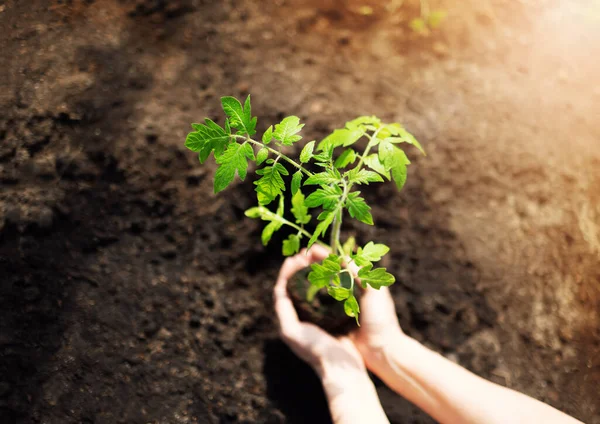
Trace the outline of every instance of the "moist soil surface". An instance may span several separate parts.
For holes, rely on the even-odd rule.
[[[392,247],[385,265],[398,279],[392,290],[403,331],[477,374],[546,402],[588,423],[600,423],[600,103],[600,33],[593,2],[471,0],[430,2],[449,13],[443,25],[427,36],[414,33],[407,22],[420,13],[416,2],[388,2],[339,0],[309,1],[97,0],[0,1],[0,282],[0,423],[137,423],[330,422],[319,380],[278,340],[270,293],[281,262],[281,233],[265,248],[260,243],[261,222],[245,218],[243,211],[255,203],[252,176],[216,196],[211,193],[214,163],[203,166],[182,146],[190,123],[209,117],[222,122],[219,96],[252,94],[260,131],[285,116],[296,114],[306,123],[305,140],[318,139],[362,113],[402,122],[423,144],[429,156],[420,158],[412,150],[408,184],[400,194],[390,182],[362,191],[373,208],[375,227],[347,222],[342,231],[364,243],[372,239]],[[392,423],[430,423],[431,419],[377,381],[382,403]]]

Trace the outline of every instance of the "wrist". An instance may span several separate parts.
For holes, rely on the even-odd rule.
[[[372,386],[372,382],[369,377],[366,368],[362,367],[361,368],[353,366],[349,367],[345,364],[324,363],[318,367],[317,372],[321,380],[324,389],[328,397],[346,393],[351,389],[354,390],[357,388]]]
[[[377,392],[374,385],[365,369],[353,368],[348,369],[341,365],[326,365],[319,373],[327,399],[333,423],[389,423],[380,403]]]
[[[365,363],[369,370],[380,376],[387,370],[390,361],[394,360],[405,351],[413,339],[406,335],[399,329],[396,331],[392,331],[380,336],[376,343],[371,343],[365,348],[361,350]]]

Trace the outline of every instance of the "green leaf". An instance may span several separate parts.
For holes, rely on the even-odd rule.
[[[305,198],[301,191],[298,190],[292,198],[292,207],[291,211],[295,218],[296,222],[301,225],[306,224],[311,221],[311,216],[308,212],[308,208],[305,204]]]
[[[298,235],[292,234],[287,239],[283,241],[282,252],[284,256],[290,256],[296,253],[298,253],[300,246],[300,239]]]
[[[315,295],[318,293],[321,288],[313,285],[310,285],[307,290],[306,297],[307,302],[311,303],[314,299]]]
[[[263,216],[263,214],[261,211],[262,208],[260,207],[254,207],[247,209],[245,212],[245,216],[249,217],[250,218],[258,218]]]
[[[380,119],[374,116],[362,116],[356,118],[353,120],[346,123],[346,128],[350,130],[360,129],[365,130],[373,130],[378,129],[381,123]]]
[[[322,264],[317,263],[311,264],[312,271],[309,273],[308,278],[311,284],[320,288],[327,286],[333,281],[339,280],[339,274],[341,270],[341,257],[332,254],[323,260]]]
[[[380,260],[384,255],[388,253],[390,249],[386,245],[382,244],[376,244],[372,242],[369,242],[362,248],[359,247],[357,251],[356,257],[360,257],[365,260],[371,262],[376,262]]]
[[[279,197],[279,204],[276,213],[279,217],[283,217],[284,213],[284,196],[282,193]]]
[[[281,175],[289,175],[289,173],[282,164],[277,163],[272,166],[267,166],[256,171],[257,174],[262,176],[258,181],[254,182],[256,186],[255,190],[257,194],[258,201],[260,205],[266,205],[270,203],[285,190],[285,184]]]
[[[291,192],[294,196],[299,189],[301,185],[302,177],[302,171],[298,170],[300,171],[295,172],[293,175],[291,183]]]
[[[372,154],[365,157],[364,160],[365,164],[370,168],[382,175],[390,181],[390,175],[389,170],[386,170],[385,166],[381,163],[377,154]]]
[[[305,202],[306,206],[310,208],[317,207],[322,205],[324,209],[331,209],[338,203],[340,199],[342,194],[342,190],[337,186],[325,186],[312,193],[306,198]]]
[[[331,170],[328,170],[323,172],[314,174],[309,177],[304,183],[304,185],[326,185],[341,182],[341,176],[337,175]]]
[[[395,281],[395,277],[393,275],[386,272],[386,268],[377,268],[372,270],[372,265],[368,265],[360,269],[358,273],[358,277],[359,277],[364,288],[368,284],[375,289],[379,289],[383,286],[388,286],[392,285]]]
[[[243,134],[250,136],[254,135],[256,132],[256,126],[257,118],[251,118],[250,95],[246,99],[244,107],[241,104],[236,98],[230,96],[222,97],[221,101],[223,109],[229,119],[229,123],[231,127],[239,130]]]
[[[328,287],[327,290],[330,296],[339,301],[345,300],[349,297],[351,293],[350,289],[345,288],[341,287]]]
[[[296,134],[304,127],[304,124],[300,124],[299,118],[295,116],[288,116],[281,121],[281,123],[275,125],[275,128],[273,132],[273,137],[278,140],[284,145],[291,145],[296,142],[300,140],[302,137]]]
[[[373,225],[373,220],[369,210],[372,209],[368,206],[363,198],[359,196],[360,192],[356,191],[349,193],[347,198],[345,206],[347,207],[351,216],[352,217],[360,221],[369,225]]]
[[[385,140],[380,143],[378,152],[380,161],[387,170],[391,170],[392,176],[399,191],[404,186],[407,176],[407,166],[410,162],[404,152],[400,149],[396,147],[391,143]]]
[[[422,146],[416,138],[410,133],[404,129],[402,129],[401,131],[400,129],[398,136],[400,137],[392,137],[393,142],[405,142],[409,144],[414,145],[422,154],[426,156],[426,152],[424,150]]]
[[[343,168],[355,162],[356,158],[357,158],[356,153],[353,149],[349,148],[348,148],[337,158],[334,164],[335,168]]]
[[[263,143],[268,144],[272,141],[273,137],[273,127],[272,125],[268,127],[268,128],[263,135],[262,138]]]
[[[234,142],[228,145],[227,150],[221,155],[216,158],[216,163],[220,165],[215,174],[214,183],[214,192],[217,193],[226,188],[233,180],[237,170],[237,173],[241,180],[244,180],[246,176],[248,164],[247,159],[253,160],[255,159],[252,147],[248,144],[239,144]]]
[[[338,129],[321,141],[318,146],[318,150],[321,151],[337,147],[342,146],[346,147],[354,143],[364,135],[364,132],[359,127],[354,129]]]
[[[257,165],[261,165],[268,157],[269,153],[268,149],[263,147],[258,152],[256,156],[256,163]]]
[[[308,243],[307,247],[310,248],[318,239],[318,237],[324,234],[333,221],[334,217],[334,213],[330,211],[325,211],[319,215],[318,218],[321,222],[317,226],[313,234]]]
[[[209,119],[205,119],[207,124],[192,124],[192,126],[196,131],[188,134],[185,143],[185,147],[195,152],[199,152],[199,159],[202,164],[206,160],[212,151],[214,151],[216,157],[222,154],[230,140],[230,136],[225,130]]]
[[[369,261],[365,259],[362,256],[356,255],[353,257],[355,263],[360,267],[368,266],[372,266],[373,264]]]
[[[355,168],[347,172],[348,182],[350,183],[363,184],[367,184],[371,182],[383,182],[383,178],[379,174],[375,172],[362,169],[359,170]]]
[[[360,325],[358,320],[358,316],[360,312],[360,309],[357,301],[355,297],[354,296],[350,296],[345,300],[344,305],[344,310],[346,314],[350,317],[354,317],[356,319],[357,325],[361,326]]]
[[[407,176],[407,167],[406,162],[404,162],[399,158],[394,166],[391,171],[393,179],[396,184],[398,190],[402,189],[406,182]]]
[[[283,224],[279,221],[273,220],[264,228],[261,237],[262,243],[265,247],[271,239],[274,232],[280,229],[282,225]]]
[[[310,161],[314,149],[315,141],[313,140],[306,144],[302,150],[300,154],[300,155],[299,159],[301,163],[306,163]]]
[[[352,236],[350,236],[344,243],[342,247],[342,249],[345,255],[350,256],[352,255],[356,244],[356,239]]]

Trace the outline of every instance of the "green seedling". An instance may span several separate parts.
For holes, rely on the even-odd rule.
[[[330,255],[320,263],[312,264],[308,278],[311,284],[310,296],[323,289],[338,301],[343,301],[346,314],[358,322],[359,306],[354,294],[355,276],[349,269],[353,261],[359,269],[357,275],[363,287],[371,286],[376,289],[393,284],[396,279],[382,267],[374,268],[374,264],[390,251],[386,245],[369,241],[365,246],[357,246],[352,236],[342,243],[339,235],[345,214],[367,225],[374,225],[369,206],[357,188],[392,179],[399,191],[404,186],[410,161],[400,145],[409,144],[424,152],[418,141],[399,123],[386,124],[375,116],[362,116],[346,123],[344,128],[338,129],[318,143],[314,140],[305,144],[298,155],[293,158],[283,152],[302,140],[300,133],[304,126],[296,116],[288,116],[279,123],[268,127],[261,138],[256,137],[257,118],[251,115],[250,95],[243,105],[235,97],[223,97],[221,101],[226,117],[223,127],[207,118],[204,123],[192,124],[194,131],[187,135],[185,146],[198,154],[200,162],[204,163],[212,153],[218,166],[214,178],[214,193],[222,191],[234,181],[236,173],[242,181],[247,177],[249,162],[255,162],[259,179],[254,182],[258,206],[249,209],[244,213],[251,218],[259,218],[267,222],[261,236],[263,245],[267,245],[275,232],[284,226],[292,227],[293,231],[283,242],[282,253],[286,256],[297,254],[304,243],[309,249],[315,242],[329,249]],[[284,217],[284,207],[291,206],[292,221]],[[364,148],[358,151],[359,142]]]

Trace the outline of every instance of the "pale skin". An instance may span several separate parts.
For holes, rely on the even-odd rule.
[[[278,317],[282,340],[299,356],[310,365],[321,379],[334,423],[389,423],[367,371],[372,371],[394,391],[419,407],[441,424],[474,423],[480,424],[523,423],[573,424],[579,421],[541,402],[515,391],[490,382],[470,372],[420,344],[403,333],[398,323],[392,298],[387,288],[365,290],[360,302],[360,327],[350,336],[335,338],[313,324],[301,322],[287,293],[287,281],[297,271],[328,256],[328,250],[320,246],[313,246],[308,252],[304,251],[284,262],[274,289],[275,309]]]

